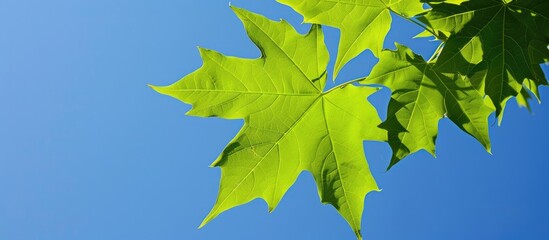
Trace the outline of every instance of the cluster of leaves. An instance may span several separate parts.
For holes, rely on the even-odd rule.
[[[222,173],[218,198],[212,210],[203,221],[202,226],[224,211],[257,198],[265,199],[271,212],[303,170],[310,171],[315,178],[322,203],[331,203],[347,221],[359,239],[364,201],[366,193],[379,190],[366,161],[362,144],[364,140],[387,141],[394,151],[389,168],[410,154],[423,149],[434,155],[439,120],[446,117],[477,140],[490,152],[488,117],[494,112],[501,122],[506,102],[514,96],[520,105],[527,106],[532,95],[539,100],[538,86],[548,84],[539,65],[549,59],[549,1],[540,0],[277,0],[303,15],[305,22],[313,24],[310,31],[303,36],[284,20],[276,22],[242,9],[232,7],[251,39],[263,53],[259,59],[245,59],[227,56],[211,50],[200,49],[204,66],[168,87],[152,87],[160,93],[168,95],[194,106],[187,114],[195,116],[245,120],[245,124],[212,165],[221,167]],[[364,51],[369,50],[380,59],[367,78],[347,82],[324,92],[329,56],[325,43],[321,25],[338,28],[341,32],[337,58],[333,75],[334,79],[344,65]],[[405,46],[396,43],[396,50],[382,50],[384,39],[391,28],[391,15],[407,19],[425,30],[419,37],[433,37],[440,41],[440,46],[428,61]],[[383,85],[392,91],[386,120],[382,122],[367,97],[378,89],[370,85]]]

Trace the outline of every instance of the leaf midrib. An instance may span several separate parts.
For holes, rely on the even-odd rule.
[[[359,230],[360,230],[360,225],[355,221],[357,221],[349,204],[349,199],[347,195],[347,190],[345,189],[345,185],[340,170],[341,168],[338,161],[338,158],[334,149],[334,142],[332,137],[327,137],[330,139],[330,143],[332,151],[334,156],[334,160],[336,164],[337,168],[338,177],[341,182],[341,187],[344,193],[344,196],[346,200],[345,204],[346,204],[349,210],[353,224],[353,228]],[[326,113],[325,101],[323,98],[322,103],[323,114],[325,126],[327,132],[327,136],[330,136],[330,129],[328,125],[328,119]]]
[[[209,89],[176,89],[172,90],[168,90],[168,91],[177,92],[217,92],[230,93],[247,94],[268,95],[292,96],[298,97],[305,96],[319,96],[322,94],[314,93],[289,93],[267,92],[246,91],[236,90],[229,90]]]

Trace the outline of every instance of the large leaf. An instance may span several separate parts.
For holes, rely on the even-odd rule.
[[[547,47],[549,40],[549,1],[539,0],[471,0],[458,5],[444,3],[438,4],[432,4],[433,9],[421,19],[425,23],[434,29],[452,32],[437,60],[436,68],[440,71],[451,72],[458,72],[468,75],[477,74],[476,71],[482,71],[486,74],[482,78],[483,90],[494,102],[498,116],[501,122],[502,113],[508,98],[522,94],[523,84],[538,97],[538,86],[548,84],[539,64],[549,59],[549,51]]]
[[[392,95],[389,105],[387,119],[381,126],[388,131],[389,144],[393,150],[393,155],[389,168],[406,156],[421,149],[425,149],[431,154],[435,155],[435,142],[438,131],[438,123],[445,115],[452,120],[455,124],[478,140],[490,152],[490,143],[488,131],[488,117],[493,110],[485,104],[482,96],[467,79],[462,78],[456,74],[443,74],[433,69],[433,64],[425,62],[421,56],[415,54],[407,47],[398,44],[395,51],[385,50],[381,53],[380,60],[373,69],[369,77],[361,83],[368,84],[381,84],[391,89]]]
[[[392,21],[390,12],[393,11],[402,16],[411,17],[423,12],[423,4],[418,0],[276,0],[279,2],[288,5],[304,16],[304,22],[320,24],[339,28],[341,32],[337,59],[334,68],[334,79],[343,66],[362,52],[368,49],[372,51],[375,56],[378,56],[382,50],[385,37],[389,31]]]
[[[326,79],[326,69],[329,58],[320,26],[314,24],[308,35],[300,35],[286,22],[275,22],[241,9],[232,8],[242,21],[252,41],[261,49],[262,55],[260,59],[244,59],[226,56],[210,50],[200,50],[204,63],[201,68],[170,86],[164,87],[154,87],[157,91],[193,105],[190,115],[209,117],[214,116],[225,118],[241,118],[245,120],[244,126],[212,165],[222,168],[221,185],[216,203],[201,225],[202,226],[226,210],[258,198],[265,199],[271,212],[303,170],[311,171],[316,181],[322,202],[332,204],[347,221],[359,238],[364,199],[367,192],[379,190],[364,157],[363,140],[385,141],[387,132],[377,127],[381,122],[374,107],[365,100],[376,89],[365,87],[347,85],[322,92]]]

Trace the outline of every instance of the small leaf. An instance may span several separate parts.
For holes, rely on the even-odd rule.
[[[391,10],[405,17],[412,17],[425,11],[422,4],[417,0],[347,0],[343,1],[323,0],[277,0],[278,2],[288,5],[303,16],[305,22],[325,25],[339,28],[341,32],[337,58],[335,63],[333,79],[335,79],[344,65],[364,51],[370,49],[375,56],[379,55],[383,47],[384,40],[391,26]]]

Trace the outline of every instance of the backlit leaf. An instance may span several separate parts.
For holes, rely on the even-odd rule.
[[[233,7],[253,42],[261,49],[262,55],[260,59],[244,59],[226,56],[210,50],[200,50],[204,63],[201,68],[170,86],[153,88],[157,91],[194,105],[187,114],[206,117],[215,116],[225,118],[241,118],[245,120],[244,126],[212,165],[222,169],[221,183],[217,200],[213,208],[203,221],[202,226],[226,210],[258,198],[265,199],[270,211],[274,209],[301,172],[306,170],[312,173],[316,181],[321,202],[332,204],[347,221],[359,239],[365,194],[379,190],[366,161],[363,148],[363,140],[386,141],[386,132],[377,127],[381,122],[374,107],[365,99],[377,89],[371,87],[346,85],[322,92],[326,79],[326,68],[329,58],[320,26],[314,24],[307,35],[300,35],[286,22],[275,22],[253,13]]]

